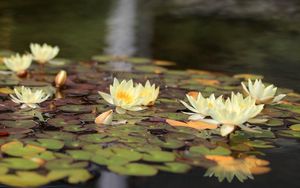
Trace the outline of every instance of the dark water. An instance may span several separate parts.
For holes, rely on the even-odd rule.
[[[11,0],[9,1],[0,1],[0,48],[22,52],[27,51],[29,42],[45,42],[58,45],[61,49],[60,57],[79,59],[87,59],[94,55],[106,52],[111,53],[123,53],[127,55],[136,55],[168,60],[177,62],[176,69],[197,68],[225,72],[232,74],[239,73],[248,73],[263,74],[267,81],[300,91],[299,79],[300,59],[300,23],[297,19],[279,18],[242,17],[194,14],[180,11],[157,1],[131,0],[117,0],[113,1],[97,0],[42,0],[29,0],[23,1]],[[235,180],[230,184],[225,182],[220,183],[214,178],[203,178],[204,171],[195,169],[189,174],[178,175],[167,173],[161,173],[157,176],[148,178],[124,177],[108,173],[103,173],[100,179],[77,187],[128,188],[171,188],[228,187],[300,187],[300,175],[298,171],[300,167],[300,148],[298,142],[290,140],[278,140],[278,149],[267,150],[265,158],[271,162],[272,172],[265,175],[255,176],[255,180],[249,180],[242,184]],[[65,185],[55,184],[47,187],[68,187]]]

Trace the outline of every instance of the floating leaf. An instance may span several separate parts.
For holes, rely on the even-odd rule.
[[[6,154],[13,156],[17,156],[21,157],[24,156],[32,156],[34,155],[42,152],[45,151],[45,148],[32,145],[27,144],[25,147],[22,142],[14,141],[5,144],[1,146],[1,151],[5,153]]]
[[[232,152],[228,149],[221,146],[217,146],[216,148],[212,149],[207,148],[204,146],[192,146],[190,149],[191,152],[197,153],[203,155],[230,155],[231,153]]]
[[[16,128],[25,128],[27,129],[35,127],[37,125],[34,121],[30,120],[18,120],[16,121],[1,121],[1,124],[7,127]]]
[[[15,187],[36,187],[44,185],[49,183],[50,181],[46,177],[39,174],[35,172],[19,171],[17,171],[15,175],[12,174],[0,175],[0,182],[3,184]]]
[[[65,158],[67,159],[57,159],[49,161],[46,163],[45,168],[49,169],[50,170],[54,170],[61,169],[65,170],[66,169],[70,169],[83,168],[87,166],[89,164],[86,162],[73,162],[73,160],[71,159]]]
[[[3,166],[11,169],[24,170],[30,170],[34,169],[39,168],[40,165],[38,163],[31,161],[33,160],[18,158],[6,158],[0,161],[0,166]]]
[[[77,135],[75,135],[71,133],[66,132],[54,131],[45,131],[41,134],[36,134],[37,137],[42,138],[49,138],[53,139],[66,140],[74,140],[76,136]]]
[[[246,144],[252,147],[259,148],[274,148],[274,146],[269,142],[268,142],[261,140],[255,140],[251,141],[248,141]]]
[[[165,165],[156,165],[155,167],[160,170],[173,173],[184,173],[188,172],[191,168],[191,166],[187,164],[175,162],[167,162],[169,163],[165,163]]]
[[[65,143],[59,140],[53,139],[37,139],[36,141],[38,142],[31,142],[31,144],[39,146],[52,150],[58,150],[62,148],[63,148],[64,144]]]
[[[156,174],[157,173],[157,169],[149,165],[135,163],[131,163],[123,166],[113,165],[108,166],[108,169],[116,173],[123,175],[141,176],[152,176]]]
[[[89,160],[93,155],[93,153],[87,151],[77,150],[67,150],[66,152],[70,155],[71,155],[72,158],[76,160]]]
[[[149,151],[143,155],[143,160],[153,162],[170,162],[175,160],[175,158],[176,158],[174,153],[163,151],[157,151],[153,150],[155,151]]]
[[[75,168],[75,169],[51,170],[47,176],[47,179],[52,180],[52,181],[55,180],[61,179],[67,177],[68,184],[69,183],[74,184],[81,183],[85,182],[92,178],[92,176],[87,170],[83,169],[79,169]]]
[[[300,124],[293,124],[295,125],[291,125],[290,128],[292,130],[296,131],[300,131]]]
[[[88,134],[80,136],[77,138],[83,141],[94,143],[99,143],[112,142],[118,139],[115,137],[110,137],[105,134],[100,134],[101,133],[97,134]]]

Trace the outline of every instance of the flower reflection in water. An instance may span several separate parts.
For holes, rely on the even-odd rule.
[[[269,165],[269,162],[265,160],[257,159],[257,158],[253,156],[249,156],[244,158],[236,159],[230,156],[209,155],[205,157],[217,163],[213,166],[208,168],[204,176],[210,177],[214,176],[218,178],[219,182],[222,182],[225,178],[229,182],[231,182],[235,176],[240,182],[243,182],[249,178],[250,179],[254,179],[253,174],[262,174],[266,173],[270,171],[270,168],[266,166]]]

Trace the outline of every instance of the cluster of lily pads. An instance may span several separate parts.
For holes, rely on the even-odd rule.
[[[38,186],[61,180],[71,183],[84,183],[103,170],[108,170],[121,175],[144,176],[152,176],[162,171],[174,173],[187,173],[190,169],[199,167],[207,169],[205,176],[216,176],[221,182],[225,179],[232,181],[235,177],[239,180],[253,179],[253,175],[270,172],[269,162],[261,158],[264,154],[262,148],[276,148],[276,137],[300,138],[300,96],[292,90],[267,86],[261,82],[261,76],[242,74],[231,76],[198,70],[181,71],[167,69],[173,62],[159,61],[145,58],[106,56],[94,56],[91,61],[74,63],[65,60],[58,64],[46,63],[42,74],[36,64],[32,64],[25,78],[5,73],[7,66],[0,67],[3,71],[0,75],[0,97],[1,101],[0,112],[1,157],[0,164],[0,183],[13,186],[26,187]],[[115,72],[111,63],[125,61],[134,65],[130,72]],[[248,81],[248,87],[244,84],[240,85],[241,81]],[[275,96],[277,90],[285,95]],[[237,92],[245,92],[246,97]],[[186,95],[188,102],[182,100]],[[5,63],[5,57],[1,60]]]

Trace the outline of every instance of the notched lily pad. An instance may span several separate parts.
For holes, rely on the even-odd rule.
[[[1,147],[1,151],[6,154],[13,156],[23,157],[24,156],[31,156],[45,151],[45,148],[33,145],[28,145],[30,144],[25,145],[21,142],[17,141],[13,141],[2,145]]]

